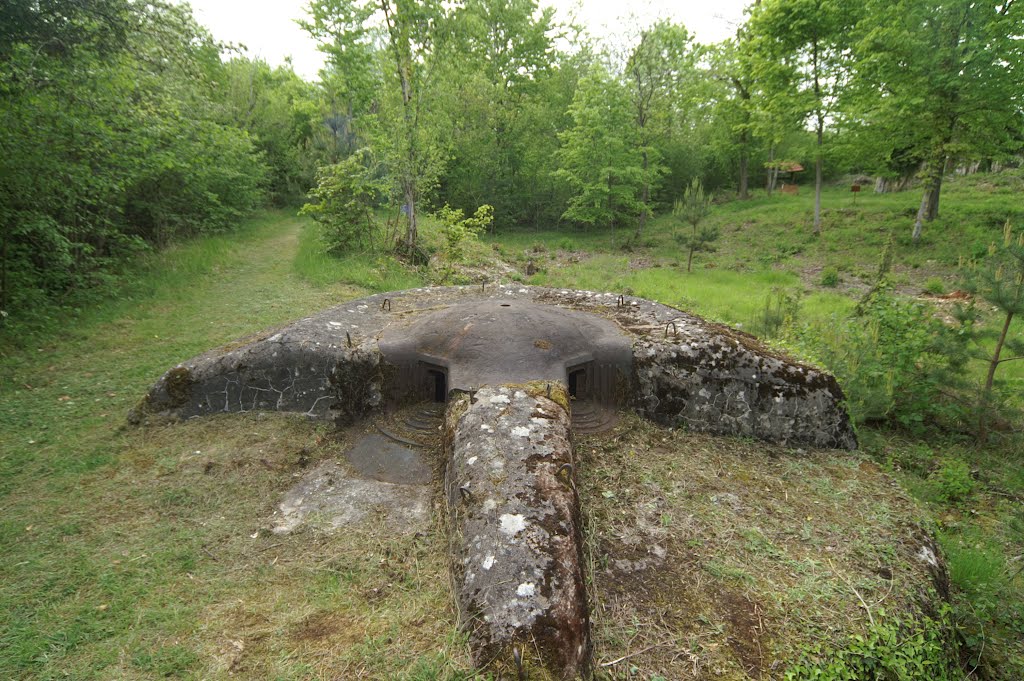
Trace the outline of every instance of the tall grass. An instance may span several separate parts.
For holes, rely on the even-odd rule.
[[[316,223],[310,221],[304,225],[300,234],[298,250],[293,261],[293,271],[302,278],[315,286],[325,286],[335,284],[349,284],[378,292],[407,289],[423,285],[423,277],[418,273],[405,267],[388,254],[354,253],[339,257],[326,253],[320,238],[320,230]]]

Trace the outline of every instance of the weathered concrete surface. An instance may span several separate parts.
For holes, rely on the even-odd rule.
[[[494,339],[484,342],[458,321],[491,306],[497,313],[491,331],[515,324],[505,317],[519,306],[548,306],[553,315],[566,310],[569,326],[585,312],[595,320],[580,327],[607,329],[606,323],[615,324],[631,348],[631,363],[584,348],[586,339],[593,334],[595,349],[616,334],[583,332],[576,338],[584,343],[582,354],[571,351],[557,357],[559,367],[579,359],[593,375],[587,380],[615,393],[608,402],[631,406],[657,422],[715,433],[749,436],[795,446],[856,448],[856,440],[845,410],[842,393],[833,376],[769,349],[753,337],[655,302],[611,293],[503,286],[482,291],[478,286],[419,289],[379,295],[341,305],[287,327],[201,355],[168,371],[154,386],[134,415],[139,419],[153,413],[179,418],[224,411],[291,410],[344,423],[363,417],[390,402],[427,400],[431,385],[408,376],[424,362],[393,365],[381,351],[388,343],[399,344],[432,314],[442,324],[451,323],[450,336],[483,352],[504,350]],[[536,356],[555,355],[560,349],[544,347],[546,338],[536,338]],[[497,376],[481,373],[471,382],[498,382]],[[526,330],[526,339],[542,333],[543,326]],[[440,366],[458,378],[461,367]],[[444,328],[434,339],[444,345]],[[426,346],[423,357],[433,357]],[[595,359],[585,362],[588,351]]]
[[[581,564],[581,533],[572,449],[569,439],[570,424],[565,392],[555,387],[549,400],[541,383],[536,396],[525,386],[488,387],[454,402],[449,410],[448,427],[453,431],[446,489],[452,523],[455,579],[460,609],[469,633],[476,663],[508,665],[517,647],[529,667],[539,650],[541,664],[558,678],[573,678],[588,668],[590,655],[589,618]]]
[[[359,475],[367,479],[398,484],[429,484],[432,479],[432,469],[427,459],[417,450],[400,444],[386,437],[378,435],[368,435],[354,444],[345,454],[347,460]]]
[[[340,424],[350,423],[369,413],[382,403],[383,374],[375,337],[365,337],[364,315],[372,319],[369,325],[375,334],[381,322],[366,313],[371,307],[361,300],[309,318],[275,332],[265,333],[203,354],[174,367],[161,377],[135,412],[136,420],[154,412],[181,418],[221,412],[274,411],[297,411],[313,416],[333,418]]]
[[[661,424],[685,427],[695,431],[753,437],[786,445],[854,449],[858,444],[845,407],[843,393],[833,375],[772,350],[752,336],[651,301],[633,297],[615,298],[611,295],[565,290],[544,292],[539,298],[586,310],[607,311],[626,330],[633,333],[634,381],[630,403],[638,412]]]
[[[406,534],[429,529],[431,489],[429,484],[399,484],[357,477],[344,467],[333,461],[328,461],[307,472],[284,496],[271,520],[271,531],[277,534],[287,534],[305,526],[324,531],[333,531],[358,523],[383,521],[390,530],[397,534]]]
[[[617,385],[628,381],[632,362],[631,337],[612,321],[600,316],[552,305],[539,304],[516,297],[506,297],[496,300],[492,298],[461,303],[419,315],[409,326],[392,325],[382,333],[380,348],[387,362],[398,368],[398,374],[414,375],[417,363],[424,362],[447,369],[449,389],[472,391],[484,385],[498,385],[543,380],[567,382],[568,369],[587,366],[595,376],[594,397],[612,399]]]

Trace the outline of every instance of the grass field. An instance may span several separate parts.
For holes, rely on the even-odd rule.
[[[259,532],[287,480],[305,464],[335,454],[349,436],[285,416],[223,418],[139,429],[125,425],[125,415],[156,377],[175,363],[212,347],[361,295],[431,283],[431,269],[408,269],[385,257],[330,258],[320,254],[313,225],[283,212],[265,212],[234,232],[185,244],[139,261],[107,300],[44,314],[17,336],[4,332],[0,365],[0,679],[305,678],[463,678],[471,674],[449,594],[442,533],[398,540],[378,526],[334,538],[309,533],[278,540]],[[956,288],[959,257],[982,254],[1008,219],[1024,226],[1023,175],[1009,173],[953,180],[944,191],[943,216],[916,246],[908,240],[915,195],[860,195],[855,206],[845,187],[827,191],[825,233],[810,236],[808,194],[720,204],[711,219],[723,230],[716,253],[698,255],[692,274],[672,237],[672,218],[658,217],[640,244],[623,251],[624,234],[554,230],[492,235],[471,252],[480,272],[499,259],[509,279],[551,286],[632,292],[756,331],[772,289],[799,293],[801,320],[824,320],[847,314],[871,280],[885,244],[893,233],[896,286],[905,295]],[[747,481],[771,488],[791,478],[823,504],[839,503],[828,482],[863,477],[847,465],[870,461],[901,484],[884,503],[909,509],[937,532],[955,582],[952,616],[968,649],[967,663],[1005,680],[1024,677],[1024,485],[1020,423],[1012,423],[983,449],[962,436],[861,427],[862,456],[849,460],[771,459],[756,466],[728,444],[644,431],[681,449],[655,448],[648,473],[625,453],[642,447],[639,441],[594,467],[584,482],[599,501],[587,510],[594,523],[609,524],[637,499],[601,492],[629,488],[648,501],[671,493],[670,506],[658,511],[657,523],[680,528],[690,507],[702,523],[723,511],[684,490],[672,457],[703,450],[710,467],[737,473],[720,491],[739,495]],[[817,609],[806,618],[815,627],[866,627],[851,591],[828,580],[819,564],[801,564],[814,536],[842,536],[847,518],[833,517],[788,536],[785,523],[755,526],[741,515],[706,544],[669,547],[693,558],[702,599],[718,589],[778,614],[789,607],[832,608],[843,618],[830,624]],[[596,632],[602,661],[660,643],[664,628],[630,620],[619,607],[630,599],[594,575],[606,596]],[[727,671],[737,655],[751,657],[753,643],[717,658],[715,632],[728,639],[728,613],[704,609],[696,629],[668,629],[672,644]],[[630,665],[612,665],[606,678],[686,678],[659,647]],[[770,570],[780,556],[808,574],[801,580]],[[866,469],[864,488],[881,495],[891,480]],[[758,660],[784,660],[796,651],[776,645]],[[877,586],[851,564],[835,559],[840,572]],[[1005,365],[1011,382],[1024,378],[1024,361]],[[615,553],[593,537],[592,560]],[[870,521],[883,536],[893,519],[882,514]],[[821,284],[826,267],[839,273],[838,286]],[[775,503],[768,497],[745,500],[745,504]],[[539,271],[530,277],[523,271],[530,260]]]

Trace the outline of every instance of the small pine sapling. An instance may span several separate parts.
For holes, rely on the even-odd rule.
[[[993,391],[997,370],[1003,363],[1024,359],[1024,337],[1012,337],[1010,331],[1013,318],[1024,313],[1024,234],[1014,235],[1009,220],[1004,227],[1002,245],[992,244],[987,257],[980,261],[971,261],[965,268],[966,287],[977,297],[993,307],[999,317],[998,330],[983,327],[977,307],[973,304],[957,309],[957,317],[974,342],[981,350],[979,357],[987,363],[986,377],[978,399],[978,441],[984,443],[987,439],[993,402]],[[994,347],[986,344],[994,339]]]
[[[688,249],[687,273],[691,271],[694,252],[714,252],[715,248],[713,244],[719,237],[719,231],[716,227],[708,226],[700,227],[700,223],[710,214],[712,195],[705,193],[701,182],[699,178],[694,178],[689,186],[685,190],[682,198],[675,201],[673,215],[679,220],[690,224],[691,230],[689,234],[677,232],[674,236],[677,243],[682,247]]]

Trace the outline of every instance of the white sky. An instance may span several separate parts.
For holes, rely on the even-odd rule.
[[[274,66],[281,64],[287,56],[291,56],[296,73],[313,81],[324,61],[313,40],[295,24],[294,20],[304,16],[308,0],[189,0],[198,22],[210,30],[217,40],[246,45],[249,57],[261,57]],[[743,10],[752,0],[625,0],[541,0],[541,6],[553,5],[559,18],[566,19],[569,11],[578,6],[577,18],[597,37],[621,34],[631,22],[629,17],[636,16],[638,26],[646,26],[657,18],[666,17],[686,26],[698,41],[706,43],[716,42],[731,36],[743,18]]]

